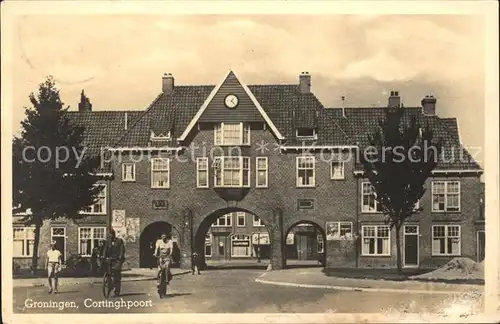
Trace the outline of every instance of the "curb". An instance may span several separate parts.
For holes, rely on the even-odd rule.
[[[327,289],[348,291],[365,292],[378,292],[397,293],[422,294],[442,294],[446,295],[455,294],[463,294],[468,293],[464,291],[442,290],[422,290],[402,289],[380,288],[366,288],[356,287],[342,286],[324,285],[304,284],[292,283],[288,282],[270,281],[257,278],[254,282],[279,286],[297,287],[304,288],[314,288]]]
[[[156,278],[152,277],[133,277],[129,279],[126,279],[122,277],[122,282],[149,281],[156,280]],[[13,288],[18,288],[41,287],[45,287],[46,285],[47,284],[40,283],[24,284],[22,283],[17,285],[13,282]],[[102,280],[100,279],[96,279],[95,281],[85,282],[77,282],[79,281],[71,282],[71,281],[65,284],[63,280],[63,286],[70,285],[90,284],[91,285],[98,284],[102,284]],[[172,274],[173,277],[187,274],[191,272],[191,270],[185,270],[187,271],[183,271]],[[67,279],[71,280],[73,278],[63,278],[61,279]],[[61,286],[61,283],[58,284]]]

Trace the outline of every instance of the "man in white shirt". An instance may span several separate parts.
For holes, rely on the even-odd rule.
[[[61,257],[62,255],[60,251],[56,249],[56,242],[52,240],[51,245],[51,249],[47,253],[46,266],[48,273],[49,290],[49,294],[53,292],[52,280],[52,276],[54,279],[54,293],[58,293],[58,272],[60,271],[61,261]]]

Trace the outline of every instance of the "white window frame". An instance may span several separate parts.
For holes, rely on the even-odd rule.
[[[325,240],[323,236],[324,235],[319,234],[318,236],[317,234],[317,253],[324,253],[325,249]],[[320,247],[321,245],[321,249]]]
[[[296,187],[308,188],[317,186],[316,185],[315,180],[315,165],[316,165],[315,161],[315,157],[307,155],[308,156],[297,156],[296,159]],[[303,183],[299,183],[299,171],[301,171],[302,170],[312,170],[312,183],[304,185]],[[306,167],[300,167],[299,165],[301,164],[300,161],[303,160],[304,158],[304,160],[311,159],[312,163],[312,168]]]
[[[32,257],[33,255],[33,249],[35,237],[35,227],[22,227],[14,226],[13,229],[13,241],[23,241],[23,250],[20,255],[14,253],[14,246],[13,249],[13,256],[14,258],[19,257],[19,258],[26,257]],[[14,231],[22,229],[23,233],[24,234],[22,238],[15,238]],[[30,253],[26,253],[26,248],[29,244],[27,243],[30,241],[32,242],[31,247]],[[33,238],[29,237],[28,232],[30,229],[33,233]]]
[[[361,182],[361,212],[364,213],[381,213],[383,212],[378,209],[378,207],[379,204],[376,198],[376,194],[375,190],[369,181],[365,181]],[[375,210],[370,210],[365,208],[364,201],[364,195],[365,197],[364,190],[363,190],[365,185],[369,185],[370,186],[373,193],[373,195]]]
[[[251,142],[250,137],[251,133],[251,129],[250,125],[245,123],[240,122],[238,123],[219,123],[214,126],[214,145],[220,146],[241,145],[250,145]],[[233,126],[235,125],[239,125],[239,142],[228,142],[228,140],[224,140],[225,126],[229,125]],[[245,130],[247,132],[246,137],[246,141],[244,141],[245,137],[244,134]]]
[[[220,156],[218,157],[214,157],[214,163],[213,161],[214,169],[213,175],[214,179],[214,187],[219,188],[246,188],[250,187],[251,171],[250,161],[250,157],[244,156],[240,156],[228,157]],[[224,185],[224,177],[225,159],[235,159],[235,158],[239,159],[239,169],[230,169],[233,170],[239,170],[239,185]],[[248,184],[244,184],[245,176],[244,178],[245,171],[247,171],[246,180]],[[220,172],[220,183],[218,183],[217,177]],[[244,168],[245,160],[247,163],[247,168]]]
[[[94,248],[95,248],[94,244],[94,240],[105,240],[106,238],[107,232],[107,228],[104,226],[80,226],[82,227],[78,227],[78,254],[79,254],[83,257],[90,257],[91,255],[92,254],[88,255],[82,253],[81,248],[81,230],[84,229],[91,229],[91,239],[90,237],[91,243],[91,247],[90,252]],[[102,238],[94,238],[94,233],[95,229],[104,229],[104,237]]]
[[[457,213],[461,212],[461,182],[458,180],[434,180],[431,184],[431,192],[432,192],[431,196],[432,212],[439,212],[437,213],[448,212]],[[457,183],[458,185],[458,205],[457,210],[449,210],[448,201],[448,195],[452,194],[448,192],[448,185],[451,183]],[[435,209],[434,199],[436,188],[435,190],[435,185],[438,183],[443,183],[444,185],[444,209],[440,210],[441,209]]]
[[[95,186],[99,186],[103,188],[102,189],[98,194],[98,198],[102,200],[102,201],[99,200],[95,203],[87,207],[88,211],[84,209],[84,210],[80,211],[81,214],[103,215],[107,215],[107,185],[105,184],[95,184]],[[103,202],[102,205],[102,210],[101,212],[97,212],[95,211],[95,207],[99,202]]]
[[[209,186],[209,164],[208,157],[200,157],[196,159],[196,178],[197,188],[208,188]],[[200,175],[201,171],[206,173],[206,184],[200,184]],[[205,168],[201,168],[201,166],[203,162],[205,166]]]
[[[256,187],[259,188],[267,188],[268,186],[268,157],[256,157],[256,183]],[[265,183],[263,184],[262,185],[259,181],[259,172],[265,172]],[[265,167],[263,168],[259,168],[259,161],[264,161]]]
[[[67,247],[67,242],[66,227],[64,226],[52,226],[50,230],[51,234],[51,242],[52,242],[54,237],[63,237],[64,239],[64,256],[63,254],[64,261],[66,261]],[[54,235],[54,229],[62,229],[64,230],[64,234],[62,235]]]
[[[211,257],[212,255],[212,235],[211,233],[207,233],[207,235],[205,237],[204,252],[204,256],[207,257]],[[209,246],[210,246],[210,254],[206,254],[206,247]],[[208,239],[207,237],[208,235]]]
[[[361,230],[361,254],[362,256],[373,257],[384,257],[391,256],[392,245],[391,244],[391,231],[390,226],[386,225],[362,225]],[[387,239],[389,243],[388,244],[389,248],[387,253],[377,253],[378,251],[378,247],[377,240],[381,238],[382,239]],[[364,248],[364,238],[369,239],[374,239],[375,241],[374,248],[374,254],[370,254],[369,251],[365,251]],[[388,230],[388,237],[379,237],[378,234],[378,229],[382,227],[383,228],[387,228]],[[371,227],[375,229],[374,233],[376,234],[373,236],[365,237],[364,228],[369,228]]]
[[[151,188],[156,189],[166,189],[170,188],[170,159],[168,158],[158,157],[154,157],[156,158],[151,158]],[[157,172],[166,173],[167,177],[167,181],[164,181],[164,185],[158,185],[154,183],[154,174]],[[158,169],[154,169],[154,165],[155,161],[166,161],[166,166],[162,168]]]
[[[211,226],[215,227],[232,227],[233,222],[232,221],[232,213],[228,213],[228,214],[223,215],[218,218],[217,218],[216,222]],[[225,225],[221,225],[219,224],[219,220],[221,219],[224,218],[225,220]],[[228,221],[229,219],[229,223],[228,225]]]
[[[256,216],[257,215],[253,215],[252,223],[253,227],[265,227],[265,225],[260,217]],[[257,217],[258,221],[256,219]]]
[[[132,162],[124,162],[121,164],[121,168],[122,182],[135,182],[136,180],[136,164]],[[126,166],[128,166],[131,165],[132,167],[132,177],[130,178],[126,178]]]
[[[461,225],[457,224],[440,224],[438,225],[432,225],[431,231],[432,247],[432,256],[440,257],[445,256],[461,256],[461,246],[462,242],[461,237]],[[436,228],[437,227],[444,227],[444,237],[438,237],[440,238],[444,238],[445,240],[445,253],[436,253],[435,250],[435,246],[436,242],[435,241],[434,228]],[[451,238],[448,234],[448,228],[450,227],[457,227],[458,229],[458,241],[459,239],[458,248],[458,252],[456,253],[449,253],[448,248],[448,239],[452,238],[456,238],[456,236],[451,236]]]
[[[236,226],[239,227],[245,227],[246,225],[246,213],[244,212],[236,212]],[[243,219],[243,225],[240,225],[239,222],[240,219]]]
[[[317,134],[316,129],[312,128],[303,128],[306,129],[311,129],[313,132],[313,134],[308,136],[299,136],[299,129],[300,128],[296,129],[296,138],[299,139],[312,139],[317,140]]]
[[[333,180],[341,180],[345,179],[345,162],[341,161],[331,161],[330,164],[330,179]],[[335,176],[333,163],[337,163],[340,165],[341,171],[341,175],[339,176]]]

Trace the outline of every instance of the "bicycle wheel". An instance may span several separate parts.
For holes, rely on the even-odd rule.
[[[166,276],[165,271],[162,271],[160,275],[160,283],[158,289],[158,293],[160,298],[163,298],[166,294]]]
[[[110,275],[106,273],[103,278],[103,284],[102,288],[103,290],[103,294],[105,298],[108,298],[112,289],[112,282],[111,277]]]

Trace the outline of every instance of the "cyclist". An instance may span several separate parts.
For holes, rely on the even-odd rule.
[[[171,256],[173,249],[173,243],[170,237],[167,236],[167,234],[162,234],[161,239],[156,242],[156,246],[154,255],[157,257],[158,263],[158,277],[157,275],[158,281],[157,288],[161,287],[160,286],[160,279],[161,281],[160,272],[163,268],[166,272],[167,283],[169,283],[172,277],[170,270],[171,260]]]
[[[114,291],[115,296],[119,296],[121,285],[121,275],[122,265],[125,260],[125,249],[123,239],[116,237],[116,233],[114,229],[111,229],[108,234],[106,244],[105,242],[102,258],[107,262],[111,262],[111,268],[113,281]],[[106,258],[110,258],[113,260],[106,260]]]

